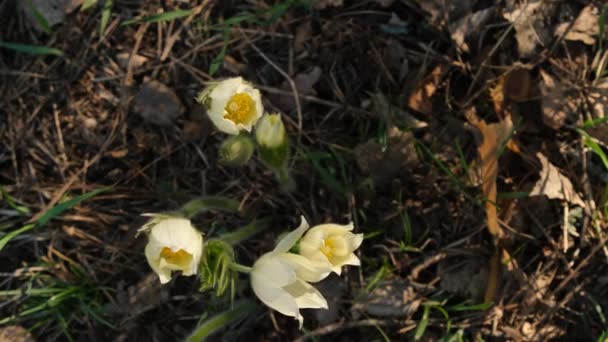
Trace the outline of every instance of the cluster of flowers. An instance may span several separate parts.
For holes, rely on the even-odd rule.
[[[327,302],[320,292],[310,284],[324,280],[332,271],[340,276],[343,265],[360,265],[360,261],[354,252],[362,244],[363,234],[352,234],[353,225],[323,224],[310,228],[303,216],[301,224],[297,229],[284,235],[278,242],[273,250],[260,256],[251,268],[236,264],[236,270],[250,274],[251,286],[255,294],[263,303],[282,314],[296,318],[302,328],[303,318],[299,310],[305,308],[328,308]],[[202,233],[194,227],[188,219],[161,215],[155,215],[153,219],[141,229],[148,234],[149,239],[145,249],[145,254],[150,266],[158,275],[161,283],[170,282],[172,271],[180,271],[183,276],[196,275],[201,266],[207,264],[209,260],[204,260],[208,246],[203,239]]]
[[[328,308],[327,301],[311,283],[319,282],[333,272],[340,275],[343,265],[360,265],[360,261],[353,252],[362,244],[363,234],[352,234],[353,225],[323,224],[310,228],[303,216],[299,227],[280,238],[273,250],[260,256],[250,268],[234,262],[234,251],[228,242],[218,238],[204,241],[202,233],[194,227],[188,217],[173,214],[151,214],[152,219],[139,230],[145,231],[149,239],[145,249],[145,254],[150,266],[158,275],[161,283],[169,283],[173,271],[180,271],[183,276],[200,275],[201,289],[215,287],[219,296],[228,283],[235,279],[225,275],[237,272],[249,273],[252,290],[263,303],[282,314],[296,318],[301,328],[304,321],[299,309],[306,308]],[[249,160],[255,148],[250,135],[255,125],[255,140],[262,161],[277,174],[278,180],[284,183],[288,177],[287,162],[289,151],[288,141],[280,114],[264,114],[260,92],[238,76],[212,85],[201,93],[197,100],[205,107],[210,118],[218,129],[232,136],[220,146],[220,156],[229,164],[240,165]]]
[[[250,135],[255,126],[255,139],[261,160],[274,172],[284,189],[292,190],[294,186],[287,171],[287,163],[289,156],[289,143],[280,114],[265,113],[259,90],[254,87],[240,77],[234,77],[213,84],[207,88],[197,97],[197,101],[204,106],[210,119],[219,130],[232,136],[222,143],[219,153],[221,162],[231,166],[241,166],[248,162],[256,147]]]

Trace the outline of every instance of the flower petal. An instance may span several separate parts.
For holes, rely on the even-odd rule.
[[[317,282],[327,277],[331,271],[331,265],[327,262],[315,260],[312,260],[301,255],[290,253],[275,254],[282,261],[290,265],[291,268],[294,269],[298,278],[308,282]]]
[[[268,286],[277,287],[283,287],[296,281],[296,273],[294,268],[288,263],[283,261],[272,253],[267,253],[258,259],[253,265],[251,274],[252,282],[255,277],[259,284],[264,283]]]
[[[293,231],[287,234],[279,241],[277,245],[273,251],[273,253],[284,253],[290,250],[300,238],[309,227],[309,225],[304,216],[301,216],[301,223],[299,227]]]
[[[301,280],[297,280],[296,282],[285,287],[285,289],[291,295],[295,298],[296,303],[299,308],[312,308],[316,309],[321,308],[328,309],[328,304],[326,300],[318,290],[311,285]]]

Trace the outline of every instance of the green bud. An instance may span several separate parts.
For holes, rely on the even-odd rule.
[[[255,147],[252,140],[248,136],[242,135],[233,136],[225,140],[219,148],[219,154],[220,162],[229,166],[241,166],[247,163],[253,154]]]
[[[215,289],[217,298],[221,296],[229,289],[232,297],[235,289],[234,286],[236,281],[237,273],[231,267],[234,261],[235,255],[233,247],[229,244],[219,239],[212,239],[207,242],[200,268],[201,282],[200,291]]]
[[[276,172],[277,171],[285,168],[289,155],[289,143],[280,114],[266,114],[260,119],[256,128],[255,136],[259,147],[260,157],[264,163],[265,163]]]

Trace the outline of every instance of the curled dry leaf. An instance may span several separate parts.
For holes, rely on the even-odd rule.
[[[153,80],[145,83],[140,89],[135,98],[133,110],[142,117],[146,121],[161,126],[170,126],[176,118],[183,112],[183,107],[180,100],[172,89],[160,82]]]
[[[122,68],[126,70],[128,66],[130,53],[128,52],[121,52],[116,55],[116,58],[118,63],[121,67]],[[142,66],[148,61],[148,58],[140,55],[138,54],[134,54],[130,62],[132,67],[136,69]]]
[[[539,0],[521,1],[507,0],[504,12],[503,17],[513,24],[515,31],[515,36],[520,57],[529,57],[536,51],[538,46],[546,46],[552,41],[551,23],[558,7],[557,4],[549,1]]]
[[[496,181],[498,172],[498,159],[503,147],[506,143],[513,130],[513,125],[509,116],[500,122],[489,124],[482,120],[476,123],[476,127],[480,130],[483,141],[478,147],[479,161],[478,166],[482,181],[482,191],[486,201],[486,213],[488,229],[491,234],[497,238],[501,238],[503,234],[498,224],[497,211],[496,205],[497,193]]]
[[[536,155],[542,166],[539,179],[530,193],[530,196],[545,196],[550,199],[557,199],[564,200],[570,203],[585,208],[585,203],[575,190],[570,180],[560,172],[558,168],[551,163],[549,161],[542,153],[537,153]]]
[[[322,74],[321,68],[315,65],[310,71],[306,72],[298,73],[293,79],[297,90],[300,95],[311,95],[314,91],[314,86],[319,80]],[[276,95],[272,96],[273,101],[277,107],[286,112],[289,112],[295,109],[297,105],[293,94],[288,95]],[[292,90],[288,82],[284,82],[281,87],[283,89],[290,92]]]
[[[491,7],[467,15],[455,22],[451,23],[448,27],[452,39],[457,47],[464,52],[470,52],[470,48],[466,41],[474,38],[481,30],[481,29],[493,15],[495,11],[495,7]]]
[[[542,118],[544,124],[556,130],[561,128],[565,123],[568,118],[572,118],[575,114],[579,105],[579,100],[564,86],[557,80],[547,72],[540,70],[540,73],[542,80],[540,87],[542,98]]]
[[[580,41],[588,45],[595,45],[596,37],[599,33],[599,27],[598,23],[599,19],[599,10],[595,5],[590,4],[584,7],[572,25],[568,22],[562,23],[557,26],[554,33],[555,36],[561,36],[565,33],[564,40]]]
[[[444,76],[447,72],[449,68],[447,65],[439,64],[433,70],[430,75],[421,80],[410,94],[408,100],[408,104],[409,108],[428,115],[432,114],[432,97],[437,89]]]

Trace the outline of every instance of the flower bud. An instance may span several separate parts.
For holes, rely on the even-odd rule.
[[[260,120],[256,128],[256,140],[259,146],[260,156],[263,161],[270,167],[276,171],[284,168],[287,163],[289,155],[289,145],[284,125],[281,118],[280,114],[265,114]]]
[[[246,136],[240,135],[238,136],[234,136],[227,139],[222,143],[219,149],[219,154],[220,162],[229,166],[241,166],[247,163],[253,154],[254,150],[254,145],[251,139]]]

